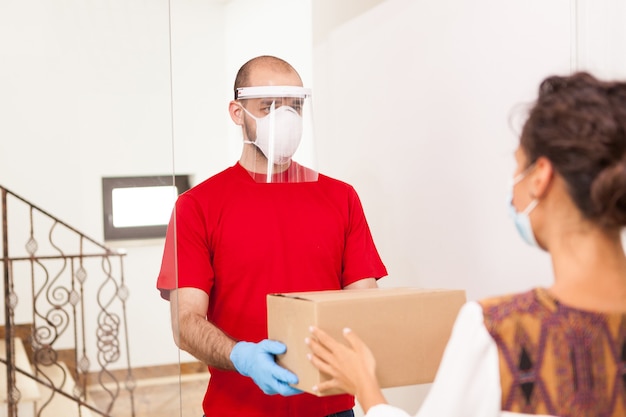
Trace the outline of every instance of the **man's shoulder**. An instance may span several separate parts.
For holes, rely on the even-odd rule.
[[[318,182],[324,186],[338,188],[350,190],[354,190],[354,187],[350,184],[346,182],[333,177],[320,173],[318,175]]]
[[[193,195],[198,194],[202,194],[206,192],[217,188],[221,188],[225,186],[233,180],[238,178],[238,174],[237,165],[233,165],[207,178],[201,182],[194,186],[189,189],[185,194]]]

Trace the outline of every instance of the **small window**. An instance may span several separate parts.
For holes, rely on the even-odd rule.
[[[116,240],[125,240],[159,238],[165,237],[166,231],[174,205],[178,195],[189,189],[189,177],[185,175],[167,176],[117,177],[102,178],[103,201],[104,237],[105,241]]]

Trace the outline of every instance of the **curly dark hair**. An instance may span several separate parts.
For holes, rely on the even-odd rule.
[[[530,165],[542,156],[550,160],[557,172],[564,178],[570,195],[584,217],[606,228],[620,228],[626,225],[626,82],[600,80],[585,72],[579,72],[569,76],[550,76],[540,84],[538,98],[530,112],[521,134],[520,145],[528,157]]]

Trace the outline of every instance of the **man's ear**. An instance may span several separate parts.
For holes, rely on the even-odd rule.
[[[241,104],[234,100],[229,102],[229,113],[231,118],[236,125],[242,126],[243,124],[244,116],[244,112],[241,107]]]
[[[534,198],[542,198],[548,190],[554,175],[554,169],[552,163],[546,158],[542,156],[537,159],[535,163],[535,169],[532,171],[530,181],[530,192]]]

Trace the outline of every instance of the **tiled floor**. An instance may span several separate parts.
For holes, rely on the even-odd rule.
[[[134,395],[135,417],[202,417],[202,401],[208,380],[208,373],[184,375],[180,377],[171,377],[155,378],[139,380]],[[128,393],[120,390],[119,396],[109,414],[114,417],[132,417],[131,406]],[[110,402],[111,394],[104,389],[100,388],[91,390],[89,394],[90,399],[101,409],[106,408]]]

